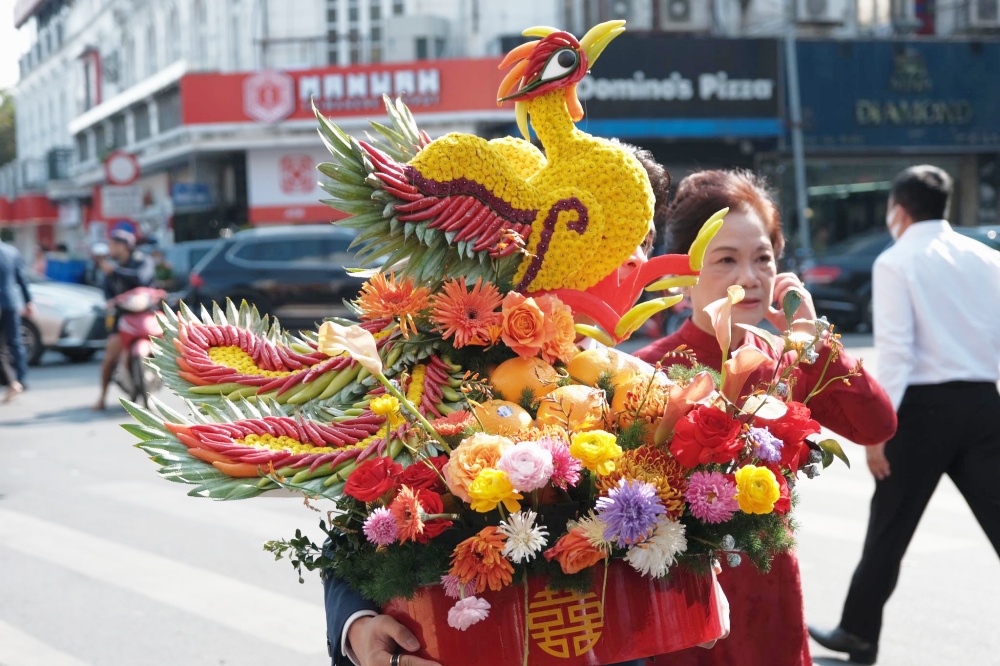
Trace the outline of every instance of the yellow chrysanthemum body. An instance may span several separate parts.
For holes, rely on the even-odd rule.
[[[496,148],[483,138],[473,135],[461,133],[450,133],[435,140],[416,155],[410,163],[424,177],[441,183],[464,178],[482,185],[495,196],[510,204],[513,208],[530,210],[538,207],[539,193],[531,187],[508,160],[504,153],[512,154],[517,151]],[[525,156],[519,152],[518,164],[520,169],[529,169]]]
[[[535,174],[547,164],[545,156],[539,149],[529,142],[520,138],[507,136],[488,141],[490,146],[501,154],[521,178],[526,180]]]
[[[644,169],[634,156],[606,140],[594,137],[577,129],[568,115],[563,94],[558,91],[531,100],[529,110],[532,124],[546,149],[547,165],[529,179],[530,185],[547,198],[533,224],[527,249],[529,256],[522,261],[514,277],[517,284],[528,274],[533,256],[544,250],[541,267],[528,286],[530,292],[560,288],[585,289],[598,283],[625,262],[647,235],[653,212],[654,196]],[[586,209],[586,228],[582,228],[579,208],[560,211],[550,238],[546,241],[545,225],[549,218],[551,205],[571,197],[578,199]]]
[[[215,364],[234,369],[245,375],[252,376],[283,377],[307,370],[307,367],[292,371],[265,370],[259,367],[250,355],[238,346],[217,346],[209,348],[207,353],[209,357]]]

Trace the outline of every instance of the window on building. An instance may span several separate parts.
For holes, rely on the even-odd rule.
[[[175,5],[170,8],[167,20],[167,30],[165,39],[168,63],[172,63],[181,58],[181,51],[182,37],[180,29],[179,14]]]
[[[392,15],[398,16],[404,14],[405,8],[405,4],[404,0],[393,0],[392,5]]]
[[[158,126],[161,133],[166,132],[181,125],[181,101],[179,88],[174,88],[154,97],[157,104],[158,120]]]
[[[150,117],[148,104],[140,103],[135,106],[133,110],[134,136],[136,142],[140,142],[150,137],[151,135]]]
[[[381,0],[371,0],[369,12],[369,17],[371,22],[376,22],[380,21],[382,17],[381,15],[382,13]]]
[[[240,51],[242,44],[242,27],[241,18],[238,7],[234,7],[231,19],[231,34],[229,35],[230,45],[230,65],[233,70],[240,70]]]
[[[204,0],[195,0],[192,9],[192,29],[190,30],[192,42],[191,54],[196,66],[203,67],[207,65],[207,41],[206,37],[207,17],[207,13]]]
[[[372,26],[370,33],[370,62],[381,62],[382,58],[382,31],[381,26]]]
[[[348,22],[354,24],[358,22],[360,17],[359,12],[359,4],[358,0],[348,0]]]
[[[157,37],[155,25],[151,23],[148,27],[146,32],[145,57],[145,72],[146,76],[151,76],[157,72],[159,68],[157,41]]]
[[[429,58],[428,38],[424,37],[418,37],[415,41],[416,60],[425,60]]]
[[[327,0],[327,63],[331,65],[337,65],[339,61],[339,37],[340,33],[339,20],[340,16],[339,7],[340,0]]]
[[[95,139],[94,143],[95,149],[95,157],[101,160],[107,151],[107,135],[104,124],[99,124],[94,127],[94,135]]]
[[[350,64],[356,64],[361,62],[361,40],[357,28],[350,28],[348,36],[349,60]]]
[[[89,146],[88,135],[85,133],[79,133],[75,138],[77,157],[77,161],[81,163],[89,160],[91,156],[89,154]]]
[[[111,128],[112,146],[116,148],[121,148],[127,145],[127,140],[126,123],[124,114],[120,114],[112,118],[111,123]]]
[[[124,36],[121,51],[122,56],[119,66],[119,74],[118,79],[121,88],[126,88],[134,82],[135,62],[135,53],[133,40],[130,35]]]

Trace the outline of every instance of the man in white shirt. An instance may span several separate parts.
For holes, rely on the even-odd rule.
[[[852,662],[875,664],[884,606],[897,582],[901,560],[941,475],[947,473],[962,493],[995,549],[1000,554],[1000,430],[996,420],[1000,405],[997,383],[1000,378],[1000,253],[953,230],[945,218],[952,191],[952,179],[940,168],[924,165],[903,170],[893,183],[885,222],[896,242],[878,257],[873,268],[873,306],[875,343],[879,361],[879,379],[897,410],[899,425],[896,436],[884,445],[866,447],[869,467],[876,481],[863,553],[852,580],[839,626],[830,632],[809,627],[811,636],[824,647],[849,653]]]

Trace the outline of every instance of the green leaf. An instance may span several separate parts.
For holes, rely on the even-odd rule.
[[[784,340],[779,336],[777,336],[761,328],[747,324],[737,323],[736,325],[750,332],[764,340],[775,352],[779,356],[784,353]]]
[[[783,299],[782,308],[789,327],[794,318],[794,315],[802,303],[803,299],[800,291],[796,288],[791,288],[786,293]]]
[[[143,441],[156,440],[163,439],[165,435],[169,432],[162,429],[162,423],[160,428],[153,428],[142,425],[131,423],[125,423],[120,426]]]
[[[168,431],[165,430],[162,420],[143,408],[127,400],[122,399],[121,403],[127,412],[141,424],[156,431],[159,437],[166,435]]]
[[[838,441],[831,438],[819,442],[818,445],[825,454],[829,454],[842,460],[849,469],[851,467],[849,459],[846,455]],[[830,466],[826,461],[826,456],[824,456],[824,467]]]

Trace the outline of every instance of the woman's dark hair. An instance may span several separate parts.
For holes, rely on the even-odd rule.
[[[633,154],[643,167],[650,182],[655,199],[653,217],[656,239],[662,239],[669,206],[669,193],[671,181],[671,176],[665,167],[657,161],[649,150],[613,138],[609,140],[622,149]]]
[[[890,195],[893,203],[899,205],[917,222],[945,218],[953,189],[952,179],[943,169],[930,165],[918,165],[904,170],[894,179]]]
[[[732,212],[753,213],[759,217],[768,233],[776,258],[780,257],[784,248],[784,239],[778,209],[768,191],[766,180],[747,170],[707,170],[693,173],[680,181],[674,200],[667,213],[667,227],[666,252],[670,254],[682,254],[687,252],[705,221],[719,210],[728,207]]]

